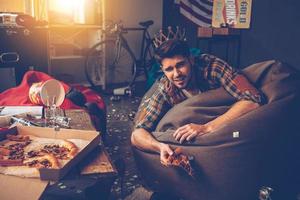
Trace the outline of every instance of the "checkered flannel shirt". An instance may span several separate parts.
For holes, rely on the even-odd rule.
[[[201,56],[195,58],[195,62],[194,67],[197,67],[198,71],[197,74],[198,86],[202,93],[203,92],[212,89],[223,87],[227,92],[238,100],[249,100],[261,104],[264,102],[264,95],[255,88],[241,72],[233,68],[226,62],[214,56],[206,54],[202,54]],[[146,99],[140,109],[140,113],[135,125],[135,128],[142,128],[148,131],[153,131],[159,121],[168,110],[176,104],[188,99],[180,89],[175,89],[173,95],[167,94],[168,87],[173,84],[168,80],[166,76],[161,77],[158,84],[158,89],[154,92],[152,96]]]

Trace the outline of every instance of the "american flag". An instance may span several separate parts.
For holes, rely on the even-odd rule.
[[[212,21],[213,0],[175,0],[175,3],[179,5],[180,11],[180,13],[190,20],[196,24],[201,27],[211,27]]]

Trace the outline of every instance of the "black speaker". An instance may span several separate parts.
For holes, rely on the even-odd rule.
[[[33,66],[35,70],[47,72],[48,66],[48,52],[47,48],[48,44],[48,34],[46,28],[37,28],[37,27],[30,29],[19,27],[4,27],[0,27],[0,68],[14,68],[15,70],[16,83],[19,84],[21,81],[25,72],[29,69],[30,66]]]

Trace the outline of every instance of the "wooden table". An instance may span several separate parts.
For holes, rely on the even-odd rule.
[[[87,199],[91,200],[96,199],[108,199],[112,185],[117,176],[117,171],[108,154],[104,147],[100,144],[94,151],[90,153],[88,157],[81,161],[79,165],[74,168],[63,180],[53,183],[47,187],[41,198],[41,199],[46,200],[65,200],[69,199],[76,200]],[[71,123],[70,125],[73,129],[75,124],[77,129],[94,130],[92,123],[88,115],[81,110],[66,110],[66,116],[71,117]]]
[[[89,130],[95,130],[95,129],[93,125],[89,115],[85,110],[79,109],[71,109],[69,110],[65,110],[65,116],[69,118],[71,118],[70,123],[71,124],[69,124],[72,129]]]

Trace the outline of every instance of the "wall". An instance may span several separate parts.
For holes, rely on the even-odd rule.
[[[236,43],[236,39],[231,41],[229,46],[227,46],[227,41],[222,39],[213,39],[215,40],[201,39],[201,40],[197,38],[197,33],[198,27],[191,21],[180,14],[178,5],[174,4],[174,0],[163,0],[163,26],[165,30],[168,25],[174,27],[179,26],[186,30],[186,37],[187,41],[191,47],[196,47],[200,49],[202,53],[210,53],[224,59],[228,61],[231,65],[236,66],[238,61],[237,60],[236,52],[238,52],[233,48],[237,47]],[[228,47],[230,50],[230,54],[226,55],[225,51]]]
[[[151,34],[155,33],[161,28],[162,24],[162,13],[163,9],[162,0],[107,0],[105,2],[106,9],[105,12],[106,19],[109,20],[118,21],[122,20],[125,26],[136,27],[140,21],[153,20],[154,24],[150,30]],[[138,44],[134,45],[138,47]]]
[[[153,20],[154,24],[148,29],[152,37],[156,33],[161,29],[162,25],[162,11],[163,7],[162,5],[163,1],[161,0],[105,0],[105,16],[106,20],[111,20],[115,22],[122,21],[125,27],[139,27],[138,23],[142,21]],[[140,52],[140,48],[142,36],[141,31],[131,31],[125,35],[131,48],[132,48],[136,56],[138,56]],[[107,68],[108,74],[107,81],[108,83],[113,82],[123,82],[126,80],[130,80],[130,77],[119,77],[128,73],[124,72],[132,69],[129,68],[132,66],[124,66],[123,70],[124,74],[120,69],[116,74],[108,69]],[[119,80],[114,80],[110,77],[117,77],[122,78]]]
[[[241,65],[244,66],[260,61],[270,59],[278,59],[286,62],[300,69],[300,53],[299,49],[300,45],[300,11],[299,13],[300,4],[300,0],[254,0],[253,3],[251,29],[243,31],[242,36],[241,61]]]
[[[141,21],[145,21],[150,19],[154,21],[154,25],[150,29],[150,34],[152,35],[160,29],[162,25],[162,0],[104,0],[104,17],[106,21],[110,21],[117,22],[122,21],[125,27],[139,27],[138,23]],[[62,76],[71,75],[73,80],[80,82],[85,82],[84,68],[85,58],[76,58],[74,59],[53,59],[51,63],[51,73],[58,78]],[[106,83],[114,83],[125,82],[130,80],[131,76],[129,72],[131,71],[131,66],[124,66],[120,69],[116,70],[108,66],[106,70]],[[142,37],[141,31],[129,31],[125,36],[130,46],[134,52],[137,57],[140,51],[140,45]],[[98,38],[94,35],[90,34],[89,39],[93,40],[90,44],[90,46],[94,45]],[[85,39],[79,35],[77,35],[80,40]]]
[[[24,12],[25,8],[24,5],[24,1],[18,0],[0,0],[0,11],[3,12]]]
[[[106,18],[116,21],[122,20],[126,26],[138,26],[138,22],[151,19],[154,20],[154,25],[150,31],[152,35],[160,29],[162,25],[162,4],[163,0],[104,0],[106,5]],[[75,79],[80,80],[84,79],[83,68],[83,61],[81,60],[77,62],[68,60],[60,62],[55,60],[53,64],[52,71],[52,75],[57,75],[61,74],[64,75],[68,71],[76,74]],[[12,86],[14,79],[11,75],[12,74],[11,70],[0,69],[2,74],[0,76],[0,92],[7,88]],[[139,51],[140,41],[141,35],[137,33],[130,33],[126,35],[132,48],[137,52]],[[20,0],[0,0],[0,9],[9,2],[10,2],[10,8],[13,10],[19,1]],[[6,78],[5,83],[1,82],[3,71],[5,71],[5,77],[10,77],[9,80]],[[128,70],[126,67],[124,70]]]
[[[197,31],[197,26],[192,22],[179,13],[178,5],[174,4],[174,0],[163,0],[163,25],[164,29],[168,26],[173,26],[171,27],[180,26],[182,29],[183,27],[186,31],[186,36],[187,40],[190,45],[190,46],[195,47],[197,44],[197,39],[196,35]]]
[[[242,30],[241,37],[240,64],[240,69],[253,63],[271,59],[276,59],[284,61],[300,69],[300,53],[299,49],[300,45],[300,11],[299,13],[300,4],[300,0],[253,0],[252,5],[252,9],[251,28],[246,30]],[[197,40],[196,31],[197,27],[191,23],[178,13],[178,9],[175,8],[173,0],[164,0],[164,6],[163,10],[164,14],[163,21],[164,26],[177,24],[186,27],[188,35],[187,36],[188,40],[191,45],[200,47],[205,53],[206,49],[205,44],[203,44]],[[217,55],[224,58],[222,51],[223,47],[219,48],[218,43],[212,52]]]

